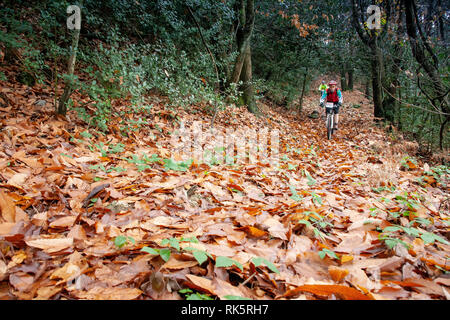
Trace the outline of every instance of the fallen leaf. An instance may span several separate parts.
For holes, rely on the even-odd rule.
[[[138,298],[142,293],[142,291],[136,288],[123,288],[117,287],[107,288],[95,287],[87,291],[73,291],[73,294],[77,297],[81,299],[90,300],[132,300]]]
[[[177,260],[172,254],[170,258],[162,267],[162,268],[171,269],[182,269],[192,267],[198,264],[198,262],[196,261],[192,261],[186,260],[188,261]]]
[[[60,238],[48,239],[43,238],[39,239],[29,240],[25,241],[27,245],[33,247],[41,249],[48,253],[54,253],[68,248],[72,246],[73,244],[73,238]]]
[[[334,266],[329,266],[328,270],[330,275],[333,280],[334,281],[338,283],[343,281],[342,280],[349,274],[349,270],[341,268]]]
[[[370,300],[372,299],[363,294],[359,291],[353,288],[341,285],[303,285],[288,291],[281,296],[288,298],[297,295],[301,292],[308,292],[322,296],[329,296],[333,294],[341,296],[344,300]]]
[[[67,217],[62,217],[57,219],[52,222],[51,222],[49,226],[53,228],[62,228],[71,227],[75,221],[77,217],[75,216],[65,216]]]
[[[0,209],[3,219],[7,222],[15,222],[15,205],[12,199],[2,191],[0,191]]]
[[[215,294],[214,290],[215,290],[213,285],[212,280],[202,277],[196,276],[191,274],[187,274],[186,277],[195,286],[194,288],[198,290],[199,289],[202,291],[212,294]]]
[[[244,226],[237,229],[240,230],[244,231],[250,236],[256,238],[260,238],[267,235],[267,232],[266,232],[255,227],[249,226]]]

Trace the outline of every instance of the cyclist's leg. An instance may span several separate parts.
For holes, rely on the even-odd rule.
[[[335,113],[334,114],[334,129],[338,129],[339,117],[339,106],[336,106],[335,104],[334,109]]]

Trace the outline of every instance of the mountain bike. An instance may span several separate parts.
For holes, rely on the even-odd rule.
[[[325,106],[326,110],[327,109],[326,115],[326,119],[327,137],[329,141],[332,137],[334,125],[334,116],[335,114],[334,103],[331,103],[327,102]]]

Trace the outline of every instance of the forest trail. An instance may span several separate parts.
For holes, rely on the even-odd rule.
[[[449,279],[442,274],[449,271],[448,214],[448,176],[428,164],[418,164],[406,153],[415,146],[401,140],[395,141],[372,123],[372,106],[359,91],[345,92],[339,131],[332,140],[326,140],[324,120],[306,117],[318,104],[318,95],[306,96],[303,114],[298,117],[275,110],[266,110],[266,116],[258,118],[241,108],[230,108],[218,114],[216,128],[260,128],[266,126],[280,131],[280,168],[251,163],[240,166],[196,164],[189,166],[168,160],[172,154],[169,133],[174,131],[176,117],[187,122],[209,119],[204,113],[175,112],[164,108],[155,96],[153,109],[140,115],[151,119],[150,125],[128,130],[126,138],[117,129],[120,118],[113,118],[109,126],[115,134],[101,135],[89,129],[70,112],[67,121],[54,117],[50,94],[46,89],[9,83],[2,89],[0,165],[0,243],[0,299],[41,299],[179,299],[195,296],[200,298],[301,299],[324,298],[361,299],[449,299]],[[137,121],[139,114],[129,115]],[[118,102],[116,108],[127,108]]]

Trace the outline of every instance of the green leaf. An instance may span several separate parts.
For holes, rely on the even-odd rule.
[[[424,233],[420,236],[422,240],[423,240],[425,244],[432,243],[434,243],[435,239],[434,234],[427,232],[428,233]]]
[[[198,239],[196,237],[192,237],[186,238],[183,237],[179,240],[182,242],[188,242],[195,243],[199,243]]]
[[[402,229],[401,227],[397,226],[389,226],[383,229],[384,234],[386,232],[392,232],[401,231]]]
[[[185,161],[178,162],[173,160],[174,159],[168,158],[170,159],[164,159],[165,166],[164,166],[166,170],[183,171],[187,171],[188,167],[189,168],[193,161],[192,159]]]
[[[142,248],[141,251],[154,255],[159,255],[159,250],[145,246],[145,247]]]
[[[214,300],[214,299],[207,295],[205,294],[195,293],[186,296],[186,300]]]
[[[314,192],[311,192],[312,198],[313,198],[313,202],[316,202],[320,204],[321,205],[323,204],[322,199],[321,197]]]
[[[124,236],[118,236],[114,239],[114,243],[116,247],[121,248],[126,245],[128,241],[126,237]]]
[[[221,256],[217,256],[216,258],[215,265],[218,267],[230,267],[233,265],[237,266],[241,271],[243,271],[243,267],[242,264],[234,260],[227,257]]]
[[[426,226],[430,225],[431,223],[428,219],[424,218],[422,218],[418,217],[414,219],[413,222],[410,223],[410,225],[414,222],[416,222],[420,224],[422,224]]]
[[[424,232],[421,236],[422,240],[427,244],[428,243],[434,243],[434,241],[438,241],[445,244],[450,244],[447,240],[433,233],[429,232]]]
[[[316,184],[316,180],[311,177],[311,175],[307,172],[309,171],[305,171],[308,182],[306,183],[310,186],[311,186],[315,184]]]
[[[223,296],[228,300],[252,300],[252,299],[244,297],[231,295],[225,295],[227,296]]]
[[[184,294],[187,293],[192,293],[193,291],[191,289],[187,288],[183,289],[182,289],[177,292]]]
[[[411,228],[403,227],[403,229],[408,235],[412,235],[413,236],[418,237],[420,234],[419,230],[415,229],[416,228]]]
[[[327,249],[323,248],[325,249],[321,249],[323,250],[319,252],[319,255],[322,260],[327,254],[330,258],[334,259],[338,259],[337,260],[339,259],[335,252],[331,250]]]
[[[208,259],[207,255],[204,251],[196,250],[197,251],[193,251],[193,255],[195,259],[196,259],[199,264],[200,265],[201,265]]]
[[[161,249],[159,255],[160,253],[161,258],[166,262],[170,259],[171,252],[170,249],[164,248],[165,249]]]
[[[303,198],[297,194],[297,192],[294,186],[290,185],[289,184],[289,188],[292,194],[292,196],[290,198],[297,202],[303,201],[302,200]]]
[[[298,220],[297,223],[304,224],[311,227],[312,226],[310,222],[306,220],[302,219],[300,220]]]
[[[323,259],[324,259],[324,258],[326,255],[327,254],[323,251],[319,251],[318,253],[320,258]]]
[[[254,257],[253,256],[252,261],[255,266],[260,266],[263,262],[269,269],[270,270],[275,273],[280,274],[279,270],[276,267],[273,263],[266,259],[261,257]]]
[[[87,131],[83,131],[85,132],[81,132],[80,135],[85,138],[91,138],[94,136]]]
[[[175,238],[170,238],[169,241],[170,245],[178,251],[180,250],[179,240]]]
[[[433,234],[435,239],[440,242],[445,244],[450,245],[450,243],[445,239],[435,234]]]

